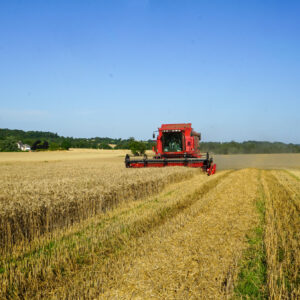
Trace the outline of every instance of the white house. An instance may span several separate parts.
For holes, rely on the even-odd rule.
[[[30,145],[26,144],[23,144],[20,140],[17,144],[18,148],[23,151],[30,151],[31,149]]]

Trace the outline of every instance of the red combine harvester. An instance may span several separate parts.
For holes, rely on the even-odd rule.
[[[183,166],[201,168],[209,175],[216,173],[216,164],[213,164],[213,159],[209,157],[209,153],[202,155],[199,149],[199,142],[201,138],[200,133],[195,132],[191,126],[191,123],[186,123],[184,124],[163,124],[158,130],[158,134],[156,142],[156,147],[153,147],[153,151],[155,152],[155,156],[150,159],[145,155],[143,159],[131,159],[128,153],[125,158],[125,166],[128,168],[154,167],[177,166]],[[153,134],[153,138],[155,138],[155,134]]]

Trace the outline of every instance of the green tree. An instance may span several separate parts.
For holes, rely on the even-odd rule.
[[[105,143],[100,143],[98,147],[100,149],[112,149],[112,148],[109,144]]]
[[[4,140],[1,140],[0,143],[0,151],[3,152],[10,152],[19,151],[18,147],[17,146],[17,142],[12,138],[8,138]]]
[[[71,145],[70,141],[69,141],[65,139],[61,144],[61,148],[65,150],[70,150],[68,149],[72,146]]]
[[[53,150],[59,150],[60,148],[59,144],[54,142],[51,142],[49,148],[49,150],[55,151]]]
[[[129,147],[133,155],[137,156],[142,155],[144,154],[146,150],[146,146],[144,142],[140,142],[133,140],[131,140],[129,144]]]
[[[36,140],[38,141],[35,141],[31,147],[32,150],[47,150],[49,148],[49,144],[48,141],[44,140],[42,143],[40,140]]]

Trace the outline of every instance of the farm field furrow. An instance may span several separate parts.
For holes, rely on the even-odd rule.
[[[34,247],[20,248],[16,247],[12,254],[6,256],[6,263],[1,266],[6,271],[1,275],[4,285],[3,293],[19,293],[26,288],[26,294],[30,299],[37,291],[37,286],[42,292],[41,298],[49,286],[61,284],[61,278],[64,281],[73,276],[73,273],[94,264],[98,260],[114,255],[129,239],[143,235],[145,231],[160,225],[166,219],[174,216],[184,208],[196,201],[198,196],[209,192],[228,172],[222,172],[211,178],[201,173],[194,178],[178,183],[170,184],[159,197],[154,196],[147,200],[124,203],[119,208],[86,222],[81,226],[79,224],[61,234],[60,231],[43,240],[36,240]],[[15,274],[14,283],[10,282],[11,273]]]
[[[257,156],[250,166],[259,165],[258,169],[242,168],[252,156],[225,156],[223,167],[232,161],[233,169],[219,170],[212,176],[208,176],[200,170],[180,167],[129,169],[124,168],[124,151],[103,151],[78,150],[69,152],[35,153],[10,153],[0,157],[0,299],[300,299],[300,271],[300,169],[296,160],[294,168],[283,169],[277,164],[289,159],[290,155]]]
[[[293,171],[287,171],[289,170],[281,171],[280,171],[276,170],[278,171],[272,171],[272,173],[281,185],[286,189],[288,193],[290,198],[296,207],[297,208],[299,214],[300,212],[300,179],[298,179]]]
[[[244,236],[257,222],[257,213],[254,202],[257,196],[257,170],[243,170],[236,173],[229,174],[205,194],[197,196],[197,200],[191,206],[183,207],[176,216],[169,218],[158,227],[134,239],[124,240],[124,247],[115,255],[111,257],[109,262],[101,260],[94,261],[91,269],[85,269],[71,278],[68,288],[64,287],[55,292],[56,297],[70,299],[79,297],[107,299],[139,299],[144,297],[148,298],[161,299],[177,297],[179,299],[206,297],[223,297],[232,292],[233,285],[231,283],[237,269],[235,269],[243,249],[248,246]],[[182,199],[189,202],[189,197]],[[228,198],[232,199],[228,204]]]
[[[166,168],[162,169],[143,169],[129,170],[117,161],[109,163],[100,159],[92,159],[75,161],[21,163],[0,165],[0,239],[1,251],[7,252],[16,243],[26,242],[57,229],[66,227],[112,208],[122,201],[129,201],[133,199],[140,199],[151,194],[159,192],[167,184],[191,177],[199,171],[194,169]]]
[[[273,171],[271,172],[266,172],[263,179],[266,197],[266,218],[265,239],[267,271],[267,280],[269,295],[271,299],[299,299],[300,293],[299,279],[300,261],[300,218],[299,211],[294,203],[300,203],[299,195],[291,195],[290,188],[282,184],[286,179],[287,174],[283,171]]]

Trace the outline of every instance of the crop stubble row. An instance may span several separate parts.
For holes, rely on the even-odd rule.
[[[61,288],[56,291],[56,296],[70,299],[82,295],[93,297],[117,299],[138,299],[145,296],[155,298],[224,299],[234,296],[234,287],[238,279],[239,262],[242,257],[243,250],[247,248],[246,234],[258,224],[258,213],[255,209],[255,203],[261,197],[259,193],[258,171],[253,170],[243,170],[233,174],[219,185],[215,184],[192,205],[183,209],[179,214],[170,218],[163,225],[152,231],[148,231],[135,241],[123,241],[125,245],[124,253],[110,258],[109,264],[104,264],[100,261],[96,261],[93,265],[93,269],[87,269],[83,272],[78,272],[69,284],[69,288]],[[266,209],[264,242],[267,260],[266,265],[267,269],[267,293],[271,299],[298,299],[300,295],[299,284],[299,272],[300,266],[299,253],[299,214],[296,210],[300,200],[297,193],[292,194],[286,185],[282,185],[282,181],[285,175],[284,171],[271,171],[262,173]],[[290,178],[286,178],[294,188],[294,192],[299,190],[300,184]],[[266,290],[266,286],[260,286],[262,290]]]
[[[8,166],[0,166],[10,172],[1,173],[0,187],[3,191],[0,201],[3,209],[9,201],[12,208],[19,207],[29,212],[46,198],[50,209],[57,203],[72,204],[72,200],[83,198],[90,205],[93,193],[100,194],[133,185],[134,194],[129,194],[127,199],[137,199],[133,202],[119,202],[125,194],[116,194],[107,201],[105,208],[120,205],[116,210],[91,218],[98,210],[92,209],[83,217],[72,219],[72,209],[66,215],[69,219],[62,224],[47,228],[53,230],[53,235],[33,241],[19,248],[11,244],[6,248],[13,251],[5,257],[0,266],[0,280],[5,289],[1,291],[2,298],[12,293],[13,298],[75,298],[82,294],[87,297],[138,298],[146,292],[151,297],[199,297],[205,295],[221,298],[232,294],[238,271],[238,262],[246,245],[244,237],[248,230],[256,224],[257,218],[253,204],[257,195],[257,170],[245,170],[236,172],[220,182],[219,175],[209,178],[190,169],[123,170],[116,164],[98,164],[93,160],[81,162],[67,162],[29,164],[30,172],[40,172],[29,176],[23,165],[15,165],[13,170]],[[271,298],[290,298],[299,296],[299,232],[299,181],[283,171],[263,172],[262,180],[264,185],[266,209],[264,242],[266,246],[268,275],[268,290]],[[151,193],[155,194],[164,188],[164,196],[153,197],[146,201],[139,199]],[[18,241],[28,240],[43,233],[35,231],[30,238],[22,233]],[[143,183],[148,174],[155,186],[144,187]],[[186,184],[194,183],[194,188],[189,191]],[[156,185],[154,180],[160,181],[165,180],[161,185]],[[86,207],[80,207],[82,214],[86,213]],[[198,189],[198,194],[193,196],[194,189]],[[296,177],[299,172],[292,170]],[[63,167],[64,172],[56,172]],[[187,182],[178,182],[184,178]]]
[[[35,260],[30,256],[11,266],[14,277],[19,283],[18,291],[26,291],[28,297],[32,296],[62,299],[73,299],[78,297],[95,298],[125,298],[138,297],[146,293],[150,297],[169,297],[174,296],[196,298],[200,296],[221,297],[231,292],[233,286],[229,279],[235,274],[237,261],[247,244],[244,239],[245,232],[256,223],[256,215],[253,203],[256,193],[255,187],[257,179],[254,171],[243,170],[230,175],[220,173],[214,177],[198,176],[191,180],[169,186],[170,190],[164,190],[164,196],[152,197],[146,204],[142,202],[122,212],[117,209],[109,213],[112,217],[106,226],[88,226],[89,230],[74,234],[73,239],[54,249],[50,258],[45,246],[43,252],[44,259],[40,262],[41,252]],[[21,271],[24,265],[32,269],[29,281]],[[58,264],[54,274],[49,264],[54,265],[56,259]],[[249,186],[248,175],[252,179]],[[78,257],[82,259],[81,263],[77,261]],[[71,252],[70,245],[75,246]],[[225,281],[228,288],[224,287]]]
[[[266,217],[265,242],[267,261],[267,279],[269,295],[270,299],[299,299],[300,295],[300,227],[300,186],[299,181],[283,171],[272,171],[264,176],[264,183],[266,198]]]
[[[1,193],[0,200],[0,247],[2,254],[9,251],[17,243],[29,241],[44,234],[60,228],[66,227],[114,207],[121,201],[127,201],[131,199],[139,199],[160,191],[167,184],[193,176],[197,170],[175,168],[127,170],[120,163],[104,163],[98,160],[82,160],[84,161],[47,162],[1,165],[0,186]]]
[[[44,296],[49,299],[53,286],[65,286],[67,278],[72,278],[72,274],[76,274],[82,267],[86,268],[103,259],[108,262],[108,258],[112,257],[129,242],[144,234],[152,228],[158,226],[166,219],[180,211],[192,200],[190,198],[187,203],[181,199],[183,195],[189,195],[203,182],[209,181],[207,186],[200,190],[199,193],[205,193],[215,184],[210,184],[210,180],[217,180],[220,175],[213,177],[208,177],[203,174],[198,175],[185,181],[168,185],[163,193],[163,198],[154,196],[147,200],[141,200],[125,203],[120,203],[119,207],[104,214],[77,224],[69,229],[60,230],[48,239],[39,239],[35,245],[21,250],[16,248],[11,255],[7,257],[3,267],[5,271],[1,277],[6,293],[20,294],[29,298],[40,292],[40,297]],[[174,198],[174,187],[178,196]],[[45,296],[47,289],[49,294]],[[191,188],[187,185],[191,183]],[[14,278],[13,283],[10,278]]]

